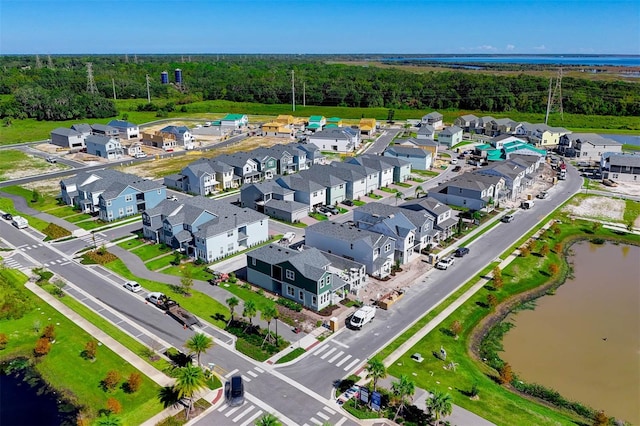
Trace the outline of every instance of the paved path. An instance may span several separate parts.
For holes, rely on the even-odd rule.
[[[76,225],[66,221],[65,220],[44,212],[31,208],[22,196],[11,194],[4,192],[0,192],[0,197],[12,199],[13,201],[15,209],[23,213],[60,226],[72,232],[82,229]]]

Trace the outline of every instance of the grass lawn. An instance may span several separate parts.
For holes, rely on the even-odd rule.
[[[378,200],[379,199],[383,198],[383,196],[373,193],[369,193],[371,194],[367,194],[367,197]]]
[[[625,151],[640,151],[640,146],[636,145],[628,144],[623,144],[622,149]]]
[[[413,169],[412,172],[413,173],[423,176],[430,177],[435,177],[439,175],[440,173],[434,171],[428,170],[421,170]]]
[[[465,140],[464,140],[449,149],[454,150],[461,147],[467,145],[475,143],[473,141]]]
[[[640,215],[640,202],[632,200],[626,200],[626,205],[623,218],[625,224],[635,221]]]
[[[394,185],[399,186],[403,188],[409,188],[413,185],[403,182],[396,182],[398,183],[394,183]]]
[[[7,359],[26,354],[31,354],[36,341],[40,336],[45,325],[51,324],[55,325],[55,340],[49,353],[41,358],[34,366],[44,380],[63,393],[70,395],[74,403],[83,405],[96,417],[99,410],[106,407],[106,402],[109,397],[115,397],[122,405],[123,411],[118,416],[124,424],[139,424],[163,409],[158,397],[160,387],[143,375],[143,382],[139,391],[132,394],[127,393],[119,386],[114,392],[108,393],[102,390],[100,382],[109,370],[118,370],[122,376],[121,384],[129,374],[138,371],[105,346],[99,346],[95,363],[81,357],[85,344],[93,338],[61,314],[23,287],[26,277],[17,271],[0,271],[3,280],[12,280],[19,293],[32,300],[32,307],[22,318],[15,320],[3,320],[0,324],[0,329],[9,335],[9,342],[6,349],[2,351],[2,359]],[[37,322],[40,326],[40,331],[36,332],[33,327]]]
[[[154,258],[168,253],[172,251],[170,247],[159,244],[149,244],[130,250],[130,252],[135,254],[143,261],[147,261]]]
[[[202,318],[212,324],[220,328],[224,329],[226,325],[226,321],[229,317],[230,313],[227,307],[214,299],[196,290],[191,289],[191,296],[187,297],[174,291],[171,286],[167,284],[149,280],[133,275],[122,261],[118,259],[105,265],[104,266],[129,280],[135,280],[146,289],[153,292],[162,292],[166,294],[192,313]]]
[[[124,241],[117,244],[120,247],[126,250],[129,250],[140,246],[146,243],[145,241],[139,238]]]
[[[297,358],[306,352],[307,351],[303,348],[297,347],[299,348],[296,348],[292,351],[280,358],[276,361],[276,364],[280,364],[288,362],[293,360]]]
[[[207,281],[213,276],[208,270],[206,266],[198,266],[191,263],[184,263],[179,266],[171,266],[161,271],[163,273],[180,277],[182,277],[183,272],[184,268],[191,268],[192,278],[198,280]]]
[[[237,284],[227,283],[222,283],[221,287],[233,294],[240,299],[246,302],[252,300],[256,305],[257,310],[260,311],[264,310],[267,306],[275,304],[275,301],[250,289],[243,288],[242,284],[239,280]]]
[[[145,266],[151,271],[156,271],[161,268],[169,266],[175,258],[175,254],[171,253],[167,253],[167,254],[159,258],[150,261],[145,263]]]
[[[362,206],[366,204],[366,202],[359,200],[353,200],[354,207],[355,206]]]
[[[380,190],[389,193],[394,193],[401,192],[398,189],[385,187],[381,187]]]
[[[15,209],[14,204],[12,200],[8,198],[4,198],[0,197],[0,209],[15,216],[19,215],[23,217],[28,220],[30,226],[40,231],[42,231],[49,226],[49,222],[43,220],[32,216],[27,215]]]
[[[322,214],[318,213],[309,213],[309,216],[319,221],[324,221],[328,220],[328,217]]]

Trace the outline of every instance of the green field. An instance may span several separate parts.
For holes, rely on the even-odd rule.
[[[159,244],[148,244],[137,248],[130,250],[130,252],[136,255],[144,262],[149,261],[149,260],[166,254],[172,251],[170,247]]]

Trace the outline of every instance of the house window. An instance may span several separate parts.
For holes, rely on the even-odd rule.
[[[321,280],[320,278],[319,285],[320,283],[320,288],[324,287],[325,283],[324,278],[322,278]]]
[[[286,270],[285,277],[286,275],[286,279],[293,281],[295,280],[295,275],[294,271],[288,270]]]
[[[133,206],[127,206],[126,209],[126,213],[129,214],[133,214],[134,211]]]
[[[124,211],[121,207],[118,211],[118,215],[121,216],[124,214]]]
[[[317,296],[313,295],[315,296],[312,296],[312,300],[311,304],[314,306],[318,305],[317,304]]]
[[[157,192],[157,194],[161,194],[161,189],[158,189]]]
[[[254,266],[256,266],[257,262],[255,257],[254,259],[252,256],[251,260],[251,264]]]
[[[329,285],[331,284],[331,276],[327,276],[326,280],[326,284]]]
[[[290,286],[287,286],[287,295],[291,296],[292,298],[295,294],[295,290],[294,287]]]
[[[301,289],[299,292],[299,297],[298,295],[299,300],[305,301],[304,300],[304,293]]]
[[[112,201],[110,200],[106,202],[106,204],[108,207],[112,205]]]
[[[231,230],[227,232],[227,237],[232,237],[234,233],[234,232],[235,231]]]
[[[113,213],[112,211],[108,211],[108,214],[107,215],[109,219],[112,219],[113,217]]]
[[[233,251],[234,249],[234,244],[232,243],[231,242],[228,246],[227,250],[229,251]]]
[[[386,244],[384,248],[385,253],[386,252],[390,251],[390,244]]]
[[[125,200],[126,202],[130,202],[133,201],[133,196],[132,194],[129,194],[125,195]]]
[[[220,254],[224,254],[224,248],[222,247],[220,247]]]

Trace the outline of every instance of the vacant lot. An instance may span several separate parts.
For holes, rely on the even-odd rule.
[[[624,200],[610,198],[608,197],[597,197],[593,196],[587,197],[576,196],[571,203],[564,207],[564,211],[576,216],[590,218],[615,221],[623,221],[626,204]]]

